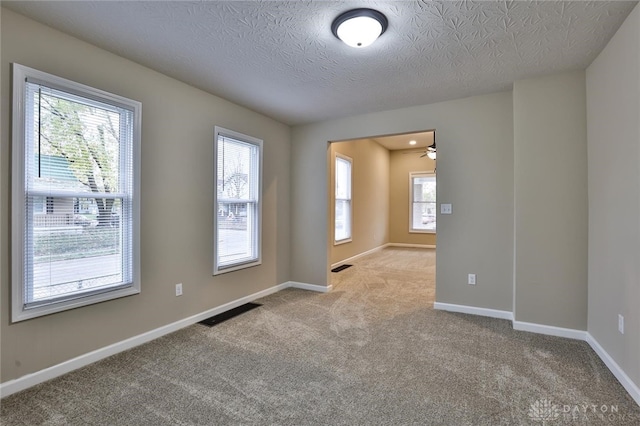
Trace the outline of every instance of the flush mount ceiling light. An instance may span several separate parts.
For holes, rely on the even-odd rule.
[[[384,33],[388,26],[387,18],[381,13],[373,9],[361,8],[351,10],[343,13],[336,18],[333,22],[331,28],[334,35],[348,45],[357,48],[362,48],[368,46],[374,42],[380,35]]]

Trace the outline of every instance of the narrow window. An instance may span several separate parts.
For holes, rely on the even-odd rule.
[[[12,321],[17,321],[133,294],[139,293],[138,238],[139,194],[138,173],[141,103],[29,68],[14,64],[13,142],[13,188],[12,205],[14,222],[12,244],[14,256],[13,272]]]
[[[339,244],[351,241],[352,233],[352,204],[351,200],[352,196],[351,192],[352,186],[352,159],[340,154],[336,154],[335,163],[335,215],[334,238],[334,244]]]
[[[261,264],[261,188],[262,140],[261,140],[216,126],[215,131],[214,163],[216,192],[214,204],[216,208],[214,219],[214,263],[213,274],[216,275]]]
[[[436,176],[431,173],[410,173],[410,232],[421,232],[432,233],[436,231]]]

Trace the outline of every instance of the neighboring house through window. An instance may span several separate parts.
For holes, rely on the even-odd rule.
[[[26,67],[13,64],[13,178],[12,213],[13,217],[12,322],[138,293],[140,292],[138,223],[139,211],[139,153],[141,106],[139,102],[128,99]]]
[[[335,212],[334,235],[334,244],[339,244],[351,241],[352,235],[352,192],[352,159],[341,154],[336,153],[335,162]]]
[[[261,198],[262,140],[216,126],[214,142],[214,173],[216,190],[214,203],[216,210],[214,217],[214,261],[213,274],[216,275],[261,264]]]
[[[422,232],[431,233],[436,231],[436,176],[432,173],[421,173],[412,172],[410,176],[410,232]]]

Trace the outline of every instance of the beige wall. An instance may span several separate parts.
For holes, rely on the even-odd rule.
[[[390,157],[390,186],[392,189],[390,193],[389,206],[390,215],[389,222],[389,229],[390,233],[389,242],[393,243],[427,245],[436,245],[436,233],[409,233],[409,226],[410,195],[409,176],[410,172],[433,172],[435,168],[435,161],[426,157],[421,157],[421,153],[414,150],[402,150],[400,151],[392,151]]]
[[[640,6],[636,6],[619,30],[586,71],[588,132],[589,230],[588,331],[636,384],[640,388],[640,138]],[[625,317],[625,335],[620,334],[617,329],[618,313]]]
[[[515,242],[515,320],[586,331],[587,320],[587,176],[585,75],[582,71],[514,82],[513,91],[514,123]]]
[[[88,352],[207,310],[289,280],[289,264],[290,129],[285,125],[201,91],[3,9],[1,19],[1,89],[2,93],[1,136],[1,254],[1,381],[5,382],[59,363]],[[10,62],[15,62],[140,101],[143,105],[141,179],[141,260],[142,294],[76,309],[9,325],[10,175],[10,90]],[[263,265],[245,270],[212,277],[212,260],[213,128],[217,125],[264,139],[263,202]],[[174,297],[174,285],[180,281],[184,286],[184,296]]]
[[[438,145],[438,203],[453,203],[453,214],[449,216],[438,215],[437,301],[511,311],[513,274],[513,120],[511,91],[453,101],[358,116],[295,127],[292,131],[292,199],[296,200],[291,219],[292,233],[291,280],[327,286],[329,258],[328,241],[328,197],[320,197],[316,194],[327,194],[327,142],[432,129],[437,129]],[[477,273],[477,286],[467,286],[467,273]],[[309,223],[319,224],[310,228]]]
[[[329,188],[335,188],[335,154],[339,153],[352,158],[352,238],[350,242],[334,245],[333,227],[329,226],[330,263],[334,264],[382,245],[388,242],[388,234],[389,212],[388,204],[389,194],[389,151],[374,141],[367,139],[353,141],[332,143],[330,147],[329,168]],[[330,201],[329,215],[330,224],[334,224],[335,209],[333,203],[335,199],[333,190],[328,191]]]

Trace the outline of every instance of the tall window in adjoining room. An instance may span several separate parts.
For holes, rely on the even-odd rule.
[[[346,156],[340,154],[336,154],[335,161],[335,212],[334,235],[334,243],[338,244],[351,241],[352,219],[352,205],[351,201],[352,195],[352,159]]]
[[[436,176],[431,173],[410,173],[410,232],[425,232],[430,233],[436,231]]]
[[[13,262],[12,321],[18,321],[128,295],[139,293],[139,187],[138,176],[141,106],[139,102],[128,99],[26,67],[13,64],[13,146],[12,242]]]
[[[262,140],[216,126],[215,131],[214,162],[215,191],[214,242],[214,263],[213,274],[215,275],[261,264],[261,196]]]

